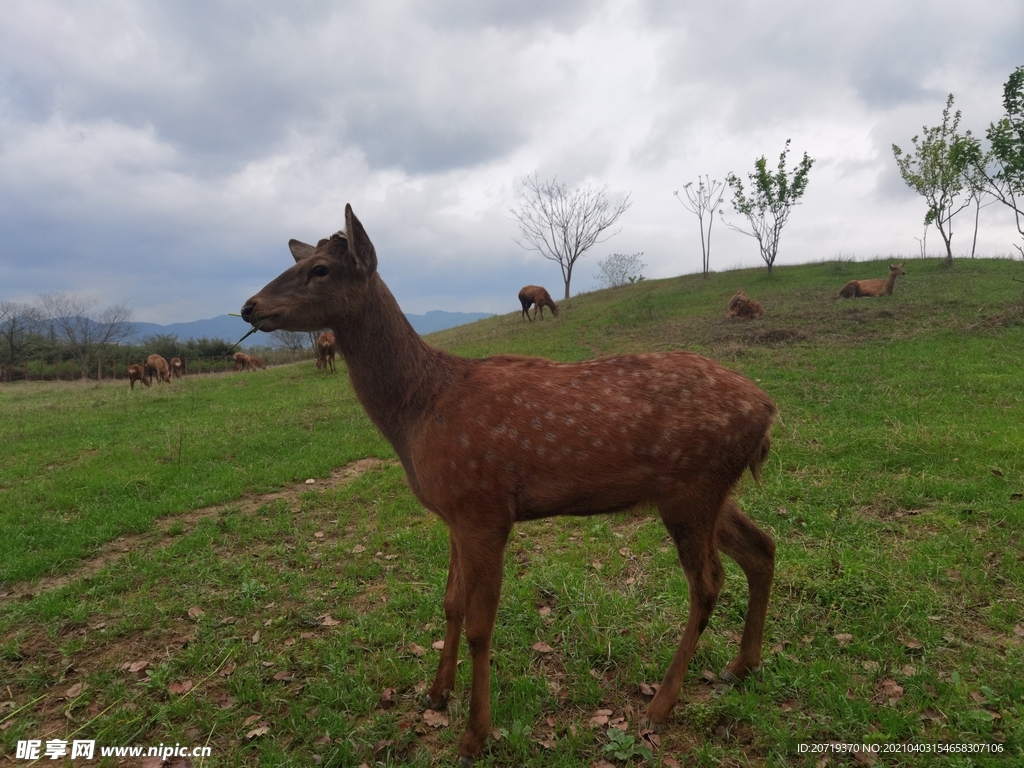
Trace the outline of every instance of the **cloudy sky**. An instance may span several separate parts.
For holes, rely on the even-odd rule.
[[[558,266],[516,245],[517,227],[509,212],[525,174],[576,184],[606,186],[613,200],[629,193],[633,203],[613,238],[595,247],[576,268],[573,293],[594,288],[598,261],[613,252],[642,252],[648,278],[701,270],[697,222],[672,195],[700,175],[747,174],[762,154],[774,165],[788,137],[792,139],[791,165],[806,151],[815,161],[806,195],[783,234],[778,265],[833,258],[917,255],[925,205],[898,176],[890,147],[939,122],[948,92],[976,135],[1001,114],[1002,83],[1024,59],[1024,4],[1017,0],[868,0],[828,3],[812,0],[516,0],[370,0],[366,2],[192,0],[6,0],[0,23],[0,300],[32,301],[44,291],[72,291],[106,304],[128,300],[136,320],[168,324],[236,312],[244,300],[291,263],[286,244],[291,237],[313,242],[343,227],[344,203],[350,202],[376,243],[382,274],[406,311],[513,311],[519,286],[539,282],[557,296],[564,291]],[[716,224],[710,265],[717,270],[760,264],[755,241]],[[1006,255],[1017,238],[1004,209],[983,209],[979,252]],[[955,227],[954,250],[967,251],[973,224],[965,213]],[[940,241],[934,232],[928,246],[938,256]]]

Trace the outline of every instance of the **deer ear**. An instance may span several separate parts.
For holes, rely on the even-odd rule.
[[[312,256],[315,251],[314,246],[302,242],[295,239],[291,239],[288,244],[289,248],[296,262],[302,261],[302,260]]]
[[[377,269],[377,259],[374,247],[365,230],[355,215],[350,204],[346,204],[345,214],[346,220],[346,234],[348,242],[348,249],[358,273],[368,278]]]

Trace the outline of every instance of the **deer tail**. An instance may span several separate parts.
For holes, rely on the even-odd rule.
[[[748,465],[751,474],[756,482],[760,483],[760,474],[762,466],[766,463],[770,451],[771,441],[771,435],[770,431],[765,434],[759,447],[752,457]]]

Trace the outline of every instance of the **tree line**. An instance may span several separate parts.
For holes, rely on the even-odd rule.
[[[0,381],[12,381],[29,361],[43,368],[71,362],[83,378],[101,375],[103,364],[122,366],[144,362],[148,354],[159,354],[165,358],[211,358],[226,355],[232,348],[232,343],[221,339],[202,338],[182,340],[173,334],[150,335],[139,341],[132,341],[131,309],[124,303],[98,309],[96,301],[66,293],[52,293],[41,296],[37,303],[0,301]]]

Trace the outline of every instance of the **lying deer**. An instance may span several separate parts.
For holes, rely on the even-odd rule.
[[[736,317],[746,319],[752,319],[761,317],[764,315],[762,305],[758,302],[750,299],[742,288],[738,287],[737,293],[731,299],[727,307],[726,318],[731,318]]]
[[[133,364],[128,367],[128,371],[130,386],[130,388],[133,392],[135,381],[141,381],[147,388],[151,386],[151,380],[145,375],[145,371],[142,365],[137,364]]]
[[[774,561],[775,542],[740,511],[730,492],[748,467],[756,478],[768,455],[775,405],[752,381],[710,360],[684,351],[610,357],[577,364],[506,355],[482,359],[459,358],[429,346],[416,334],[378,273],[375,248],[351,208],[346,206],[346,229],[313,246],[294,240],[288,243],[296,263],[246,302],[241,316],[264,331],[332,329],[362,407],[397,452],[414,495],[449,526],[450,564],[444,603],[447,626],[439,666],[427,695],[432,708],[442,708],[453,687],[463,626],[473,666],[468,719],[458,751],[465,763],[482,752],[490,727],[490,646],[499,603],[505,549],[514,522],[560,515],[580,516],[621,511],[636,505],[654,504],[674,542],[689,585],[689,616],[671,664],[646,714],[652,727],[664,728],[678,699],[684,675],[725,580],[718,549],[734,559],[745,573],[750,591],[740,650],[722,674],[727,680],[740,680],[759,667]]]
[[[557,317],[559,313],[559,308],[545,288],[539,286],[527,285],[522,288],[518,295],[519,300],[522,306],[522,315],[531,321],[536,318],[538,311],[543,320],[543,308],[546,306],[550,308],[553,315]],[[536,305],[534,311],[534,317],[531,318],[528,311],[532,305]]]
[[[890,264],[888,276],[884,279],[850,280],[839,292],[840,297],[847,298],[889,296],[893,294],[897,278],[906,274],[902,268],[904,263],[899,264]]]
[[[148,356],[145,367],[147,373],[151,378],[155,375],[157,382],[170,382],[170,376],[168,364],[165,358],[157,354],[152,354]]]
[[[325,375],[329,366],[330,372],[335,372],[335,334],[329,330],[324,330],[318,337],[316,342],[317,362],[316,362],[318,370],[324,370]]]

